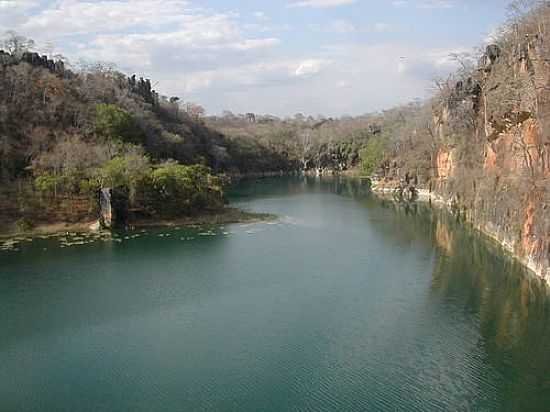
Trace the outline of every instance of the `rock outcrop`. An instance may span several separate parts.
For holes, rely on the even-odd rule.
[[[113,216],[112,197],[111,188],[104,188],[99,191],[99,201],[100,213],[99,219],[100,223],[103,228],[111,228],[113,225]]]
[[[104,188],[99,191],[99,221],[102,228],[110,229],[126,225],[128,218],[128,195],[125,191],[118,189]]]
[[[431,170],[419,177],[418,198],[434,201],[446,205],[478,229],[497,241],[538,275],[550,284],[550,120],[550,75],[549,52],[542,43],[542,38],[527,38],[512,51],[490,46],[480,64],[478,78],[466,92],[468,79],[455,86],[446,100],[442,97],[434,107],[433,123],[434,141]],[[387,179],[375,185],[375,190],[397,193],[401,191],[406,175],[418,172],[411,169],[411,154],[408,162],[402,161],[407,153],[389,161],[390,170],[381,170]],[[461,127],[465,113],[473,119],[471,126]],[[503,95],[516,100],[503,102]]]

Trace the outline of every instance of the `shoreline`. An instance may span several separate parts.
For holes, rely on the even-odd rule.
[[[272,214],[264,213],[249,212],[241,209],[231,207],[227,207],[220,211],[209,211],[193,216],[188,216],[171,218],[155,219],[142,219],[132,222],[128,225],[130,229],[149,228],[166,228],[181,227],[200,226],[245,223],[257,223],[276,220],[277,216]]]
[[[264,213],[249,212],[241,209],[230,207],[226,207],[220,210],[212,210],[203,212],[195,215],[170,218],[150,219],[140,219],[129,222],[127,226],[130,230],[144,228],[166,228],[200,226],[245,223],[256,223],[275,220],[277,216],[272,214]],[[24,232],[12,231],[0,232],[0,240],[7,240],[17,237],[35,237],[49,235],[60,234],[64,232],[85,233],[96,233],[100,231],[96,228],[98,220],[88,220],[80,222],[72,223],[63,222],[39,224],[32,229]],[[111,229],[105,229],[107,232]]]
[[[550,268],[546,268],[531,258],[519,255],[515,250],[514,245],[502,238],[497,231],[491,231],[486,225],[473,223],[469,220],[465,220],[475,231],[484,236],[490,241],[496,243],[506,255],[517,261],[535,276],[545,282],[548,287],[550,287]],[[437,194],[426,189],[416,189],[417,197],[413,202],[428,203],[444,209],[451,214],[452,211],[452,202]],[[384,197],[396,202],[394,195],[398,193],[399,189],[394,187],[377,187],[373,184],[371,188],[372,193],[380,197]]]

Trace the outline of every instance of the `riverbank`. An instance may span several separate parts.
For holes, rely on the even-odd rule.
[[[466,223],[493,242],[497,243],[507,255],[518,261],[535,275],[543,280],[550,288],[550,267],[542,262],[538,261],[529,254],[525,255],[518,251],[518,245],[513,242],[494,225],[489,222],[477,222],[472,219],[471,214],[462,212],[455,199],[448,199],[441,195],[427,189],[419,189],[415,187],[413,187],[414,198],[406,200],[408,201],[428,203],[437,207],[443,208],[452,213],[460,213]],[[393,182],[372,182],[371,190],[375,194],[382,197],[390,198],[396,202],[403,194],[403,189]]]
[[[226,207],[220,210],[209,210],[195,215],[170,218],[153,219],[155,218],[132,220],[128,225],[129,229],[148,228],[163,228],[210,225],[217,225],[239,223],[252,223],[275,220],[277,216],[270,214],[258,213],[250,212],[235,208],[230,207]],[[87,220],[82,222],[72,223],[61,222],[53,223],[39,224],[28,230],[24,231],[10,230],[0,231],[0,240],[7,240],[14,237],[34,237],[50,235],[69,232],[76,233],[92,233],[98,230],[97,220]]]
[[[237,208],[227,207],[220,211],[206,211],[200,214],[193,216],[188,216],[166,219],[143,219],[132,222],[128,225],[132,228],[149,228],[156,227],[160,228],[165,227],[169,228],[174,227],[199,226],[208,225],[217,225],[241,223],[255,223],[276,220],[277,216],[272,214],[249,212]]]

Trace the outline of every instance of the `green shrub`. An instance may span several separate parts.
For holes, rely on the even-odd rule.
[[[144,133],[139,127],[130,113],[123,109],[115,105],[109,104],[97,104],[96,109],[95,131],[98,135],[106,139],[135,143],[142,143],[144,140]]]
[[[79,192],[84,195],[90,195],[95,194],[95,193],[99,188],[98,182],[94,180],[86,179],[82,179],[79,183]]]
[[[61,178],[50,174],[44,174],[37,177],[34,182],[37,190],[42,193],[47,193],[49,194],[54,193],[57,187],[61,182]]]
[[[96,172],[99,183],[99,187],[122,188],[126,188],[129,193],[131,203],[133,203],[141,186],[145,185],[150,178],[151,172],[151,167],[149,158],[138,151],[134,151],[114,158],[107,162],[100,168]]]
[[[360,151],[361,167],[362,172],[366,175],[371,175],[379,166],[384,159],[385,145],[383,141],[379,138],[371,138],[365,147],[365,148]]]
[[[194,211],[208,207],[220,207],[223,203],[223,197],[220,181],[211,176],[209,167],[201,165],[184,166],[173,162],[166,162],[153,170],[151,177],[151,182],[153,193],[153,198],[154,208],[160,212],[173,214],[184,213],[190,213]]]

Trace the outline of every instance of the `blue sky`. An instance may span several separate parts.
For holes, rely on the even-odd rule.
[[[486,42],[491,32],[505,21],[507,0],[281,0],[277,1],[183,0],[0,0],[0,26],[33,38],[44,52],[65,54],[73,63],[83,59],[113,63],[123,71],[152,78],[161,93],[200,103],[213,115],[224,110],[290,115],[298,112],[336,116],[346,114],[355,115],[383,109],[429,95],[433,77],[447,75],[455,67],[448,55],[452,53],[472,51]]]

